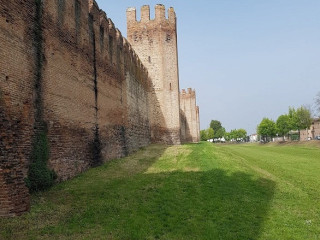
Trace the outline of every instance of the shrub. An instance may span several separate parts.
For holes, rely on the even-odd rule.
[[[46,190],[52,186],[57,176],[55,172],[47,167],[47,163],[49,158],[49,151],[47,135],[45,130],[39,132],[36,136],[34,141],[33,148],[31,156],[31,161],[28,172],[28,176],[26,180],[26,183],[31,193],[32,192],[42,191]]]

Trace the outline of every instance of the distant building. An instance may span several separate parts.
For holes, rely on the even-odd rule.
[[[300,141],[304,141],[311,140],[316,138],[316,136],[320,136],[320,118],[315,118],[312,122],[312,123],[309,129],[303,130],[300,131]]]
[[[258,140],[258,135],[256,134],[251,134],[249,137],[249,141],[252,142],[257,142]]]

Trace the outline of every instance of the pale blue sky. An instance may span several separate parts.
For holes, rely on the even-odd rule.
[[[208,127],[210,119],[219,119],[228,131],[237,128],[245,128],[249,133],[254,133],[257,125],[263,117],[269,117],[275,120],[280,115],[287,112],[289,106],[298,107],[305,104],[313,104],[316,93],[320,91],[320,0],[210,0],[192,1],[180,0],[172,1],[124,0],[114,1],[98,0],[99,7],[105,11],[122,33],[126,37],[126,7],[136,7],[139,15],[140,6],[149,4],[154,15],[153,7],[158,3],[164,4],[167,8],[171,6],[175,8],[178,20],[178,48],[179,54],[180,88],[192,87],[196,89],[197,95],[197,102],[200,107],[201,129]]]

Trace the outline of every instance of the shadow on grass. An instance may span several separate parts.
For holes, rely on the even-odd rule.
[[[36,233],[29,235],[38,237],[37,239],[51,239],[55,238],[62,239],[221,239],[225,240],[232,239],[258,239],[265,219],[268,214],[269,206],[274,193],[275,183],[267,179],[255,177],[242,172],[230,173],[217,169],[200,172],[174,172],[152,173],[148,174],[144,173],[147,166],[151,166],[157,159],[149,158],[146,165],[132,175],[123,175],[76,190],[68,190],[72,195],[72,203],[73,209],[53,224],[38,228]],[[79,177],[78,185],[85,181],[85,177]],[[97,171],[101,171],[105,168],[112,170],[113,166],[108,165]]]
[[[263,179],[254,180],[248,175],[241,173],[229,175],[219,170],[204,172],[181,172],[154,174],[146,174],[112,182],[106,185],[107,191],[91,193],[100,196],[88,201],[81,212],[65,220],[62,225],[52,228],[43,229],[43,233],[52,234],[59,232],[69,232],[70,234],[85,230],[92,230],[97,226],[107,234],[111,234],[113,239],[258,239],[264,219],[267,215],[270,201],[273,195],[274,185],[271,181]]]

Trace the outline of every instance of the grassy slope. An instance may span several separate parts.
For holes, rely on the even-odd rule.
[[[251,169],[255,172],[275,182],[276,186],[270,210],[263,229],[261,239],[320,239],[320,181],[319,177],[320,169],[320,149],[315,147],[309,146],[298,145],[280,146],[239,145],[235,146],[225,146],[220,149],[224,152],[228,152],[229,158],[236,159],[241,164]]]
[[[113,161],[99,168],[93,169],[70,181],[55,186],[51,191],[33,196],[33,203],[31,212],[21,217],[13,219],[0,219],[0,238],[9,239],[238,239],[320,239],[320,198],[319,174],[320,162],[320,150],[317,148],[298,146],[216,145],[202,142],[201,144],[167,147],[154,145],[125,159]]]

